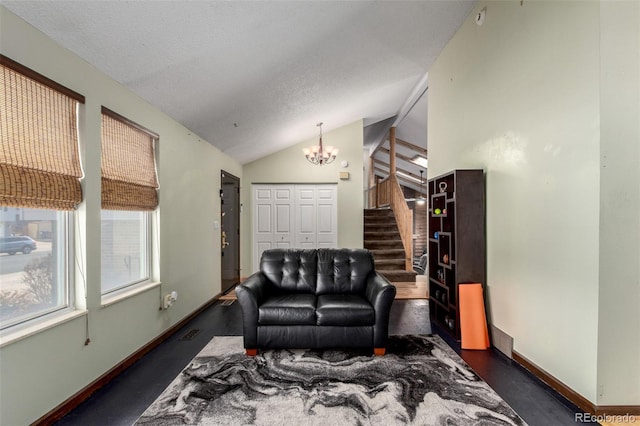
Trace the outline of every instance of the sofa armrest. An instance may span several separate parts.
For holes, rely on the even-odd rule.
[[[374,347],[378,348],[382,348],[386,347],[388,332],[389,319],[391,306],[396,294],[396,288],[388,280],[376,272],[369,276],[367,281],[366,296],[373,307],[375,312],[374,339]]]
[[[258,307],[264,300],[268,283],[267,277],[261,272],[257,272],[249,277],[243,283],[236,286],[236,295],[242,311],[243,326],[244,344],[245,348],[257,348]]]

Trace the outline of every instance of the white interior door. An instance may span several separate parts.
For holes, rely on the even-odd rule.
[[[274,233],[274,248],[292,248],[294,206],[293,191],[293,187],[289,185],[281,185],[272,189],[274,196],[274,222],[275,226]]]
[[[316,216],[317,220],[316,229],[316,248],[333,248],[337,247],[337,185],[323,185],[316,188]]]
[[[273,223],[273,206],[272,189],[264,187],[254,187],[253,193],[254,231],[254,245],[253,255],[254,271],[259,270],[259,263],[262,252],[273,247],[274,224]]]
[[[259,263],[263,251],[272,248],[298,248],[305,249],[337,247],[337,184],[301,184],[297,185],[283,184],[254,184],[253,189],[253,212],[254,234],[253,251],[254,271],[259,270]]]
[[[309,185],[296,185],[295,190],[295,210],[296,214],[295,229],[295,242],[297,248],[308,249],[316,248],[316,224],[317,220],[316,213],[316,190],[315,186]]]

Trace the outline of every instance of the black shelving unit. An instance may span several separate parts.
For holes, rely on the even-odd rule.
[[[429,303],[431,320],[437,323],[450,332],[456,339],[460,339],[458,293],[458,285],[465,283],[481,283],[484,289],[486,282],[485,196],[484,170],[456,170],[428,180],[428,220],[429,238],[428,242],[429,272]]]

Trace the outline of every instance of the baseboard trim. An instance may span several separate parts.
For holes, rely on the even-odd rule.
[[[218,294],[177,323],[169,328],[157,337],[119,363],[85,387],[34,422],[31,426],[46,426],[51,425],[69,413],[87,399],[94,393],[112,380],[176,332],[183,326],[214,303],[220,298],[221,294]]]
[[[512,351],[513,359],[534,375],[571,402],[586,413],[595,414],[595,406],[588,400],[554,377],[514,350]]]
[[[517,352],[512,350],[513,359],[539,379],[545,383],[557,392],[579,408],[585,413],[589,413],[596,416],[601,415],[640,415],[640,406],[599,406],[595,405],[588,400],[560,381]]]
[[[611,415],[609,416],[627,415],[640,416],[640,405],[633,405],[631,406],[596,406],[597,411],[596,414],[599,415]]]

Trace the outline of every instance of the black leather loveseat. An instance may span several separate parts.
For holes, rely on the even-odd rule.
[[[375,271],[372,254],[366,249],[317,249],[309,250],[287,249],[274,249],[263,252],[259,271],[235,288],[237,297],[242,309],[244,345],[248,355],[255,355],[258,349],[287,348],[373,348],[376,355],[384,355],[388,334],[389,312],[396,293],[395,287]]]

